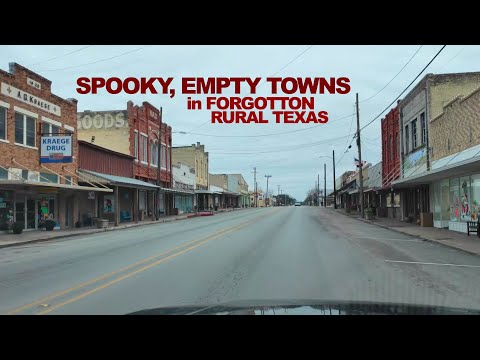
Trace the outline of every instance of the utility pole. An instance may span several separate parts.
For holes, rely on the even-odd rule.
[[[356,93],[356,106],[357,128],[357,141],[359,160],[359,189],[360,205],[361,217],[363,220],[364,216],[364,212],[363,191],[363,166],[361,152],[361,144],[360,131],[359,108],[358,93]]]
[[[334,196],[334,209],[337,209],[336,196],[336,184],[335,167],[335,152],[334,150],[332,151],[333,157],[333,178]]]
[[[254,203],[254,207],[257,207],[257,189],[256,172],[256,167],[254,167],[254,196],[255,194]]]
[[[326,165],[324,162],[324,207],[326,207]]]
[[[273,177],[270,175],[265,175],[265,176],[267,179],[266,195],[266,199],[268,199],[268,203],[264,204],[267,206],[270,205],[268,190],[268,182],[270,177]]]

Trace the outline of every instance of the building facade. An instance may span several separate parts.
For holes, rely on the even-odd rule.
[[[156,207],[160,215],[168,215],[173,213],[173,195],[170,189],[173,187],[172,166],[172,128],[162,121],[160,110],[147,102],[143,102],[141,107],[129,101],[126,109],[103,111],[85,111],[77,113],[78,135],[79,139],[102,147],[110,150],[134,157],[134,178],[161,187],[157,195],[151,192],[146,200],[148,208]]]
[[[209,190],[209,154],[205,150],[205,146],[198,143],[190,146],[172,147],[172,158],[174,163],[182,162],[195,170],[195,205],[197,210],[208,210],[214,207],[214,203],[213,194]]]
[[[443,112],[430,121],[430,135],[432,168],[430,178],[430,196],[433,215],[433,226],[440,228],[447,228],[454,231],[467,232],[466,221],[478,221],[480,210],[480,130],[478,125],[480,121],[480,88],[479,88],[464,96],[457,96],[443,106]]]
[[[430,205],[430,191],[428,183],[419,183],[415,181],[409,181],[428,171],[432,170],[432,149],[429,141],[430,121],[443,112],[443,106],[456,96],[469,94],[477,88],[480,83],[480,72],[472,72],[470,73],[440,74],[428,74],[419,82],[399,104],[401,144],[401,175],[400,179],[392,182],[395,188],[401,189],[401,199],[400,203],[401,219],[414,222],[421,223],[424,217],[432,216]]]
[[[51,81],[16,63],[9,63],[9,73],[0,69],[0,225],[5,231],[13,222],[18,222],[26,229],[44,229],[47,220],[53,220],[58,228],[71,228],[79,221],[80,213],[77,198],[81,192],[111,192],[111,190],[89,185],[79,186],[78,165],[79,158],[76,125],[77,99],[64,99],[52,93],[52,85]]]
[[[178,214],[193,212],[195,204],[194,198],[195,182],[195,169],[186,164],[180,162],[172,165],[173,174],[173,188],[177,190],[184,192],[182,193],[175,194],[174,201],[174,208],[178,209]]]
[[[396,193],[391,185],[392,181],[398,180],[401,174],[400,167],[400,122],[399,105],[400,101],[398,101],[397,106],[389,111],[381,121],[382,156],[382,167],[381,171],[382,179],[381,189],[378,191],[379,197],[379,202],[377,211],[377,215],[383,217],[395,218],[400,219],[399,202],[400,196],[398,190]]]
[[[96,219],[105,219],[116,226],[122,223],[156,219],[155,212],[155,207],[153,203],[148,203],[147,199],[155,195],[158,190],[157,186],[134,178],[135,162],[135,157],[106,149],[85,141],[79,140],[79,171],[82,176],[79,183],[94,183],[112,190],[112,194],[101,193],[97,194],[91,192],[78,198],[81,214],[80,226],[93,226]]]

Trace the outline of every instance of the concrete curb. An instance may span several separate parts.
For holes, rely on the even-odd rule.
[[[57,240],[66,238],[84,236],[93,234],[98,233],[103,233],[109,231],[116,231],[128,229],[135,227],[148,226],[163,223],[184,220],[192,218],[201,217],[197,216],[188,217],[188,215],[179,215],[179,218],[163,219],[156,221],[152,221],[148,223],[126,225],[122,227],[101,229],[92,229],[92,231],[81,233],[77,233],[61,235],[50,237],[31,240],[23,242],[12,243],[8,244],[0,244],[0,249],[5,248],[18,246],[27,245],[35,243],[44,242],[51,240]],[[246,210],[249,208],[242,208],[234,210],[227,211],[223,211],[215,213],[216,214],[229,213],[233,211],[242,210]]]
[[[114,228],[98,229],[92,229],[92,231],[81,233],[76,233],[60,235],[56,236],[30,240],[22,242],[13,243],[7,244],[0,244],[0,249],[3,248],[19,246],[48,241],[51,240],[57,240],[66,238],[84,236],[99,233],[104,233],[110,231],[116,231],[130,229],[130,228],[146,226],[168,222],[183,220],[187,219],[187,217],[178,218],[166,220],[167,219],[157,221],[153,221],[149,223],[133,224],[125,226],[118,228],[112,227]]]
[[[427,238],[421,235],[416,235],[412,234],[396,229],[367,220],[357,217],[353,217],[343,213],[337,210],[336,212],[348,217],[353,218],[359,221],[363,221],[363,222],[377,226],[382,228],[387,229],[400,234],[405,235],[416,238],[418,238],[424,241],[437,244],[465,252],[474,255],[479,256],[480,252],[476,252],[472,250],[466,249],[462,247],[447,243],[445,243]]]

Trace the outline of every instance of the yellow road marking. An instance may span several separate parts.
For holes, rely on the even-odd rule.
[[[64,306],[77,301],[86,297],[94,293],[109,287],[114,284],[131,277],[137,274],[145,271],[160,264],[192,250],[223,235],[232,232],[248,225],[253,221],[248,221],[248,222],[238,225],[222,233],[218,233],[211,236],[198,243],[180,251],[163,258],[141,268],[131,272],[118,277],[111,281],[95,288],[78,295],[70,299],[59,304],[53,306],[36,314],[37,315],[43,315],[51,312]]]
[[[205,240],[209,241],[216,237],[235,230],[239,228],[247,225],[271,214],[267,214],[267,215],[247,221],[231,228],[222,229],[215,233],[199,240],[198,239],[190,241],[158,254],[146,258],[127,266],[81,283],[56,293],[52,294],[30,303],[16,308],[6,313],[8,315],[16,314],[24,310],[50,302],[50,301],[82,288],[118,274],[129,270],[135,267],[146,263],[159,257],[164,256],[182,248],[187,247],[197,242],[201,242],[202,245]],[[52,311],[55,307],[53,307],[48,310]]]

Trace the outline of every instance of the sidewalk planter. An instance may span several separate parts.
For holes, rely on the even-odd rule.
[[[98,219],[97,222],[97,228],[106,228],[108,227],[108,223],[109,223],[108,219]]]
[[[22,233],[24,229],[24,223],[22,222],[14,222],[11,228],[14,234],[22,234]]]
[[[53,231],[55,227],[56,223],[54,220],[47,220],[45,223],[45,227],[46,231]]]
[[[376,213],[375,209],[371,208],[367,208],[366,210],[365,208],[365,219],[368,220],[374,220],[375,218],[375,213]]]

